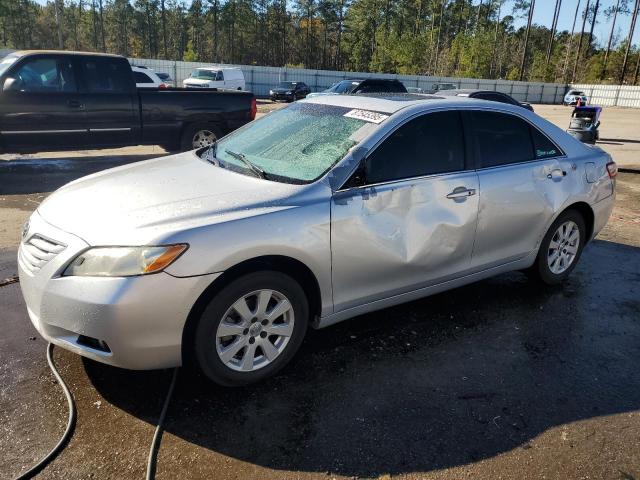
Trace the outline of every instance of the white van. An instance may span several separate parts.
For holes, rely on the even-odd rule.
[[[242,70],[238,68],[220,67],[202,67],[194,69],[190,77],[183,81],[184,88],[213,88],[239,90],[245,90],[245,80]]]

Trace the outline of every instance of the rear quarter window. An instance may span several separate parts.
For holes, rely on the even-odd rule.
[[[536,159],[552,158],[553,157],[564,155],[564,153],[545,135],[535,127],[531,126],[531,131],[534,147]]]

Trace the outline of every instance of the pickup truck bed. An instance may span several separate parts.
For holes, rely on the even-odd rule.
[[[213,89],[136,89],[130,66],[126,58],[120,56],[75,52],[42,51],[19,51],[6,56],[0,63],[0,149],[4,152],[23,152],[114,147],[143,144],[158,144],[171,150],[196,148],[193,138],[204,131],[213,141],[255,118],[255,97],[250,92],[230,91],[217,91]]]

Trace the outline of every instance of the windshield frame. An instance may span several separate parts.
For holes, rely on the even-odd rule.
[[[0,59],[0,77],[5,75],[5,74],[11,67],[15,65],[17,61],[22,57],[13,53],[11,53],[1,58]]]

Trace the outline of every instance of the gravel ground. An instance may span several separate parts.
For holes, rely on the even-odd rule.
[[[559,288],[539,287],[518,273],[511,273],[310,333],[294,362],[273,380],[250,388],[224,389],[209,384],[192,372],[181,370],[159,454],[157,478],[275,479],[358,478],[555,478],[640,479],[640,175],[624,173],[619,176],[617,204],[608,225],[586,249],[578,267],[567,283]],[[171,376],[171,371],[135,372],[104,366],[56,348],[55,357],[78,405],[78,425],[70,444],[39,478],[143,478],[149,446]],[[65,427],[65,401],[45,363],[45,343],[28,322],[18,283],[0,287],[0,416],[0,478],[12,478],[51,448]],[[1,157],[0,172],[0,280],[15,274],[15,255],[21,224],[48,193],[71,179],[108,167],[159,155],[159,147],[136,147],[128,149]],[[640,110],[609,109],[603,117],[603,138],[615,139],[601,146],[615,155],[639,159],[638,128],[607,130],[618,118],[637,126]],[[568,123],[569,108],[536,105],[536,110],[558,124]],[[281,106],[265,104],[260,110]]]

